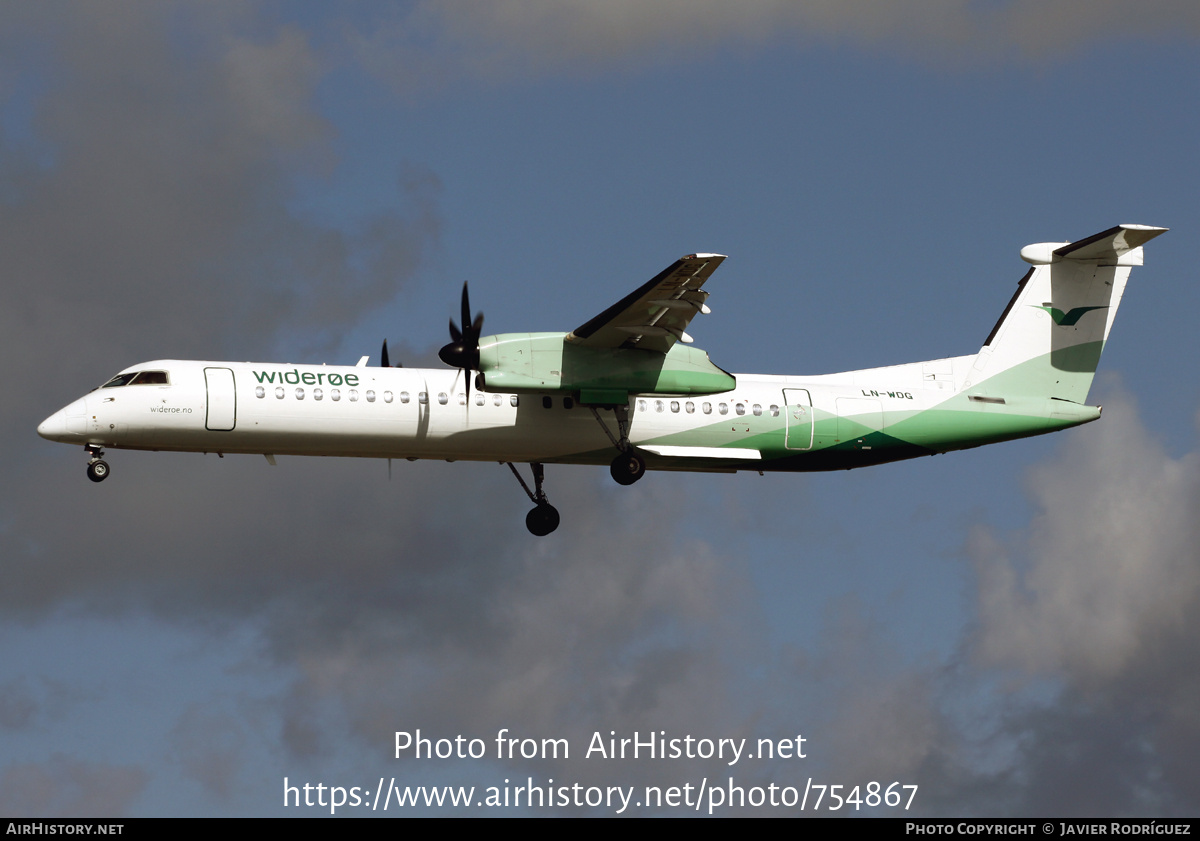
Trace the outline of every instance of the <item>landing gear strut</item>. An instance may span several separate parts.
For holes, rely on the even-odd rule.
[[[88,454],[90,458],[86,471],[88,477],[91,481],[99,483],[108,477],[110,473],[110,469],[108,464],[102,460],[104,454],[101,446],[90,444],[85,446],[85,450]]]
[[[610,472],[614,480],[624,486],[632,485],[644,476],[646,469],[644,458],[633,448],[628,438],[629,424],[627,404],[612,407],[617,420],[620,438],[614,437],[594,406],[590,410],[614,446],[621,452],[611,463]]]
[[[526,527],[534,536],[545,536],[556,530],[560,523],[560,515],[556,508],[550,505],[543,489],[544,473],[544,467],[542,463],[531,463],[536,491],[531,491],[511,461],[506,463],[535,506],[526,516]]]

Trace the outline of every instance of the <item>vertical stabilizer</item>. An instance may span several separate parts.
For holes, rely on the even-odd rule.
[[[1142,245],[1168,229],[1139,225],[1121,225],[1074,243],[1042,243],[1025,246],[1020,256],[1032,266],[977,356],[964,386],[976,394],[1049,397],[1079,403],[1085,402],[1102,351],[1122,297],[1132,267],[1142,265]]]

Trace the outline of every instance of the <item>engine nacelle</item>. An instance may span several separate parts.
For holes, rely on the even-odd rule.
[[[633,348],[593,348],[566,342],[566,333],[521,333],[489,336],[480,339],[479,369],[484,390],[520,393],[566,393],[574,395],[584,404],[617,405],[626,403],[629,393],[648,394],[697,395],[718,393],[735,389],[736,378],[713,364],[704,350],[676,342],[667,353]]]

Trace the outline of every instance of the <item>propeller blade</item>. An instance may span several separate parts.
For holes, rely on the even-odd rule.
[[[387,344],[387,340],[385,339],[382,344],[381,357],[381,367],[390,367],[389,362],[389,358]]]
[[[468,284],[464,280],[461,308],[461,322],[464,332],[467,330],[467,326],[471,323],[471,318],[469,301]]]

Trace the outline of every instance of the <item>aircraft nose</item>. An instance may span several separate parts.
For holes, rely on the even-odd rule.
[[[56,412],[44,420],[37,428],[38,434],[42,437],[49,440],[66,443],[73,443],[79,440],[86,427],[86,419],[87,405],[86,398],[81,398]]]
[[[47,418],[37,426],[37,431],[40,436],[48,440],[55,441],[61,441],[67,432],[65,414],[65,410],[59,410]]]

